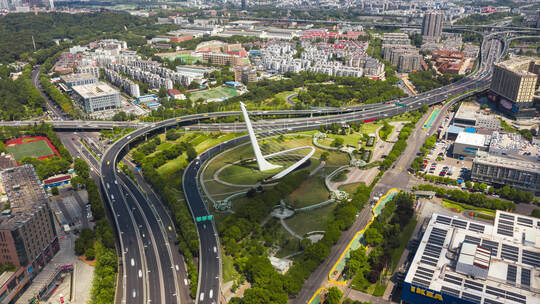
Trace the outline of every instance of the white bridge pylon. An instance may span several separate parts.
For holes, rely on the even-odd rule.
[[[284,170],[280,172],[271,178],[272,180],[279,179],[291,172],[309,159],[314,154],[315,150],[312,146],[297,147],[292,149],[282,151],[264,156],[263,156],[255,134],[244,103],[240,102],[241,110],[245,121],[249,136],[258,166],[260,171],[267,171],[283,167],[279,165],[272,164],[265,159],[267,158],[283,154],[294,151],[305,149],[310,149],[311,151],[305,156],[300,160]]]

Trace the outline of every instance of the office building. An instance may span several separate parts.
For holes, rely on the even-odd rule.
[[[118,91],[109,85],[103,82],[98,82],[98,83],[76,86],[72,88],[76,99],[87,113],[117,108],[121,106],[121,99],[119,91]]]
[[[525,119],[534,117],[536,112],[533,105],[535,91],[538,79],[538,71],[540,67],[540,60],[529,57],[518,57],[499,63],[494,63],[493,75],[490,87],[490,90],[497,95],[496,100],[499,108],[516,119]]]
[[[54,0],[48,0],[49,8],[50,10],[54,10],[55,6],[54,8]]]
[[[241,4],[242,10],[245,10],[247,7],[247,0],[241,0]]]
[[[87,73],[77,73],[75,74],[70,74],[62,76],[61,77],[62,82],[70,89],[74,86],[84,85],[96,83],[98,82],[98,80],[94,75]]]
[[[444,16],[442,11],[427,11],[424,15],[422,26],[422,36],[428,39],[432,39],[438,41],[442,33],[442,25]]]
[[[17,268],[15,272],[2,273],[0,288],[0,299],[3,303],[7,303],[16,296],[19,291],[46,265],[59,250],[59,243],[48,198],[32,165],[27,164],[0,171],[0,192],[5,193],[10,209],[5,209],[0,217],[0,264],[14,264]]]
[[[436,213],[431,216],[403,283],[402,300],[406,303],[422,304],[426,303],[457,304],[536,304],[540,303],[538,295],[540,288],[540,219],[497,210],[493,225],[479,222],[441,215]]]
[[[532,160],[512,158],[504,155],[498,155],[493,153],[481,152],[477,152],[472,164],[471,175],[471,180],[502,186],[507,185],[521,190],[530,191],[536,194],[540,193],[540,162],[537,160]]]

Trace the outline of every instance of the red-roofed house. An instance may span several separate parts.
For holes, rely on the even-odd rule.
[[[184,100],[186,99],[185,95],[178,90],[176,89],[169,89],[168,92],[169,97],[174,99],[177,100]]]

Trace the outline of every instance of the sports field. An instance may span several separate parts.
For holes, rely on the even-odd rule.
[[[56,156],[60,156],[58,152],[54,146],[50,143],[46,137],[25,137],[11,140],[6,142],[5,144],[7,151],[13,155],[16,161],[18,161],[25,157],[35,157],[39,159],[47,158]]]
[[[239,94],[236,90],[226,87],[217,87],[219,88],[215,88],[207,90],[199,91],[191,93],[190,98],[190,100],[195,101],[196,101],[202,98],[204,100],[227,99],[231,97],[238,96]]]

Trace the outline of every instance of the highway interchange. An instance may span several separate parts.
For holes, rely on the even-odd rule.
[[[128,152],[130,144],[149,134],[158,133],[169,127],[181,127],[191,130],[220,130],[226,132],[244,131],[244,123],[208,123],[209,118],[238,116],[241,112],[231,111],[190,115],[153,123],[128,122],[55,120],[53,124],[56,130],[94,130],[124,127],[137,128],[105,149],[100,163],[79,141],[80,137],[66,138],[61,139],[72,155],[86,160],[92,168],[93,177],[99,179],[117,231],[121,253],[121,258],[118,303],[190,303],[185,267],[174,243],[176,237],[173,222],[164,206],[140,174],[136,174],[137,185],[117,169],[117,165]],[[492,63],[498,61],[507,49],[507,45],[487,35],[482,46],[480,65],[475,73],[455,83],[419,95],[398,100],[400,106],[394,102],[342,108],[323,108],[307,110],[251,111],[249,115],[266,117],[274,115],[289,116],[281,119],[255,121],[254,129],[261,131],[272,129],[283,131],[296,131],[316,129],[321,125],[336,123],[357,122],[388,117],[429,105],[437,104],[457,96],[452,102],[487,88],[490,81]],[[213,221],[196,222],[200,242],[199,277],[197,303],[220,303],[221,268],[219,239]],[[197,178],[200,166],[208,159],[218,153],[248,139],[244,136],[230,140],[201,153],[184,171],[183,190],[193,218],[210,215],[199,189]],[[305,303],[317,288],[322,284],[327,273],[322,265],[310,278],[294,302]],[[410,145],[411,152],[396,161],[405,169],[428,134],[415,134],[414,145]],[[394,182],[399,183],[401,173],[390,170],[382,179],[378,191]],[[38,123],[35,121],[17,121],[13,122],[1,122],[0,125],[19,126]],[[56,118],[62,117],[55,107],[47,103]],[[32,78],[37,87],[38,73],[32,73]],[[355,226],[361,225],[364,217],[360,217]],[[340,254],[341,239],[336,248]],[[343,241],[347,240],[348,235],[344,233]]]
[[[485,89],[489,83],[491,63],[500,58],[501,44],[496,38],[483,43],[482,62],[476,73],[453,84],[417,96],[405,98],[398,101],[406,107],[389,103],[365,107],[353,107],[338,109],[326,109],[306,110],[301,114],[308,116],[288,119],[280,119],[272,121],[259,121],[254,123],[256,129],[265,130],[271,127],[281,126],[280,130],[295,131],[318,128],[319,125],[326,124],[359,121],[376,118],[383,118],[419,108],[424,105],[441,103],[450,97]],[[242,131],[244,127],[241,123],[231,124],[221,123],[207,124],[198,122],[209,118],[238,115],[237,111],[191,115],[147,125],[134,131],[111,145],[104,154],[101,164],[101,175],[104,191],[113,208],[120,216],[116,217],[123,238],[128,234],[137,236],[138,232],[133,225],[129,227],[129,205],[135,205],[135,202],[128,203],[134,197],[122,190],[117,181],[129,182],[124,178],[120,178],[116,171],[116,164],[119,160],[119,154],[124,154],[129,144],[145,134],[158,132],[166,127],[187,126],[191,129],[211,130],[218,129],[225,131]],[[197,303],[218,303],[221,273],[219,255],[219,242],[213,221],[197,222],[200,244],[199,277]],[[201,164],[207,159],[220,151],[245,140],[244,136],[221,144],[204,152],[194,161],[189,164],[184,173],[183,186],[188,205],[194,218],[209,215],[210,213],[200,194],[197,182],[197,175]],[[121,246],[130,248],[126,253],[124,248],[123,267],[127,273],[124,292],[128,298],[133,294],[144,295],[145,285],[139,280],[135,280],[137,267],[128,267],[132,258],[136,265],[148,263],[148,259],[137,246],[142,244],[128,236]],[[288,111],[252,111],[251,115],[295,114]],[[153,302],[158,302],[163,299],[159,293],[150,291],[149,299]],[[161,285],[159,278],[143,278],[152,282],[147,285]],[[128,302],[132,303],[143,303],[142,296],[137,296]],[[311,294],[308,287],[304,294]],[[160,256],[160,261],[167,260]],[[149,228],[141,230],[147,232]],[[151,272],[156,270],[149,268]]]

